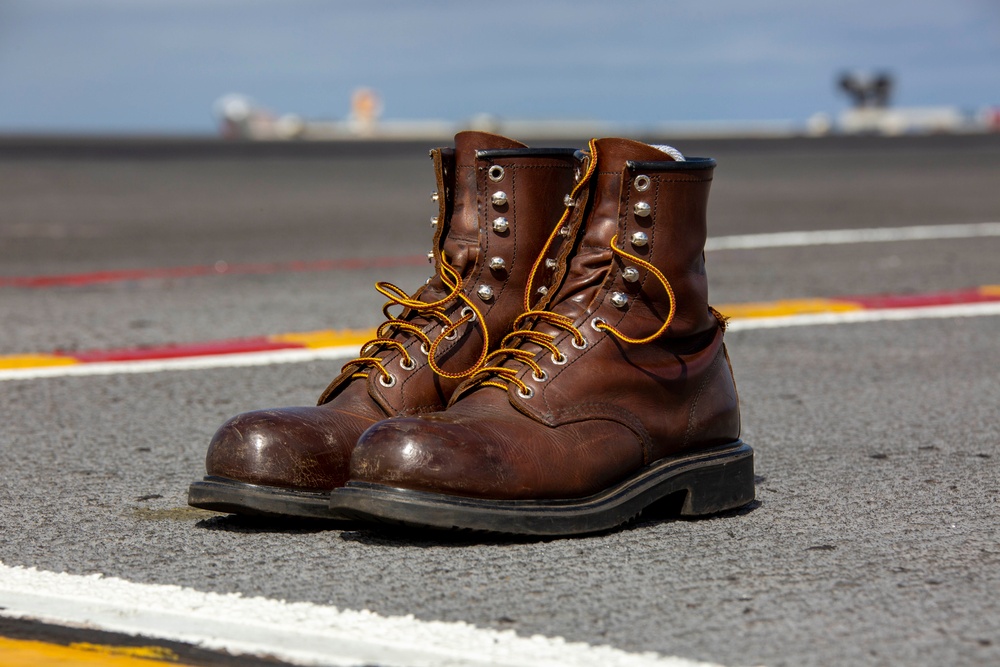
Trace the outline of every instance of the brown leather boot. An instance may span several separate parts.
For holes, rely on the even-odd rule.
[[[456,387],[480,365],[531,303],[525,298],[544,293],[552,278],[555,254],[568,233],[558,234],[565,199],[581,174],[581,154],[571,149],[530,149],[513,140],[480,132],[462,132],[455,137],[455,148],[431,151],[436,171],[438,214],[431,220],[436,229],[431,257],[437,272],[412,297],[390,283],[378,283],[376,288],[390,299],[383,309],[387,319],[378,329],[376,338],[362,347],[359,358],[347,364],[314,406],[245,412],[229,420],[215,433],[206,458],[207,476],[189,487],[189,503],[195,507],[235,513],[329,517],[329,491],[347,480],[350,455],[361,432],[389,416],[421,414],[443,409]],[[397,317],[388,312],[393,305],[403,309]]]
[[[715,164],[712,159],[692,158],[622,138],[591,141],[589,167],[574,195],[577,213],[569,218],[577,245],[556,279],[558,286],[535,310],[519,317],[519,327],[460,389],[443,412],[390,419],[368,429],[352,453],[350,483],[331,494],[331,509],[347,517],[424,526],[549,535],[584,533],[617,527],[660,499],[675,495],[682,515],[702,515],[739,507],[754,499],[753,451],[739,440],[740,423],[737,393],[723,339],[724,321],[708,304],[704,255],[707,198]]]

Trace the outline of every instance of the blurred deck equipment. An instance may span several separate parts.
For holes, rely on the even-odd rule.
[[[889,135],[981,132],[997,129],[988,123],[986,114],[967,113],[955,106],[918,107],[891,107],[891,101],[896,86],[894,77],[889,72],[878,72],[871,74],[848,72],[840,75],[837,80],[837,88],[850,98],[852,106],[840,114],[835,122],[827,113],[814,114],[807,122],[807,133],[814,135],[823,135],[832,133]]]

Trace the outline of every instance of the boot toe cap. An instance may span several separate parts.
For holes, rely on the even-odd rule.
[[[359,441],[351,458],[351,479],[417,490],[472,495],[485,494],[493,479],[487,459],[489,454],[476,444],[481,442],[475,433],[462,424],[449,423],[431,416],[390,419],[375,425],[366,431]]]
[[[321,407],[301,407],[248,412],[233,417],[220,427],[210,443],[206,459],[207,474],[252,484],[309,490],[328,490],[341,485],[346,481],[349,457],[358,436],[371,422],[358,423],[357,419],[336,418],[337,412]]]

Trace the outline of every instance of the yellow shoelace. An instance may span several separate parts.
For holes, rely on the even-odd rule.
[[[368,378],[365,366],[377,368],[383,384],[389,386],[394,383],[394,377],[386,368],[383,357],[376,355],[396,349],[403,356],[399,363],[404,370],[412,370],[417,364],[405,347],[405,343],[390,337],[400,332],[407,332],[421,340],[420,348],[428,357],[429,364],[435,372],[446,377],[459,378],[472,374],[484,361],[488,353],[489,335],[480,312],[474,303],[462,292],[463,282],[457,270],[450,265],[442,252],[438,276],[451,291],[438,301],[426,302],[415,299],[396,285],[383,281],[377,282],[375,288],[389,299],[383,306],[382,311],[387,320],[376,329],[376,337],[362,346],[358,357],[343,366],[342,372],[351,367],[357,367],[351,378]],[[438,367],[434,357],[442,340],[454,340],[453,332],[468,321],[480,323],[484,339],[482,353],[473,367],[462,373],[449,373]],[[426,319],[436,320],[444,329],[432,342],[425,328],[393,316],[389,311],[396,305],[415,312]],[[466,304],[458,321],[452,322],[445,311],[457,298]]]
[[[395,332],[404,331],[416,336],[421,340],[421,349],[428,356],[428,364],[437,375],[452,379],[468,378],[478,373],[492,356],[489,352],[489,333],[479,309],[462,291],[463,282],[457,271],[449,265],[442,253],[439,275],[451,291],[439,301],[427,303],[416,300],[392,283],[378,282],[375,288],[390,299],[382,308],[387,320],[376,331],[376,337],[361,347],[360,356],[344,366],[341,372],[353,366],[361,367],[351,377],[367,378],[368,373],[360,369],[368,365],[377,369],[384,384],[392,383],[393,378],[386,368],[381,357],[376,356],[381,350],[396,349],[404,356],[400,363],[406,371],[415,367],[415,362],[405,349],[404,344],[389,337]],[[442,341],[454,339],[453,332],[469,321],[477,322],[483,333],[483,345],[480,355],[474,364],[462,372],[447,372],[437,363],[436,356]],[[525,311],[530,311],[533,285],[537,273],[559,232],[570,216],[573,204],[568,202],[561,218],[554,228],[536,259],[529,274],[523,298]],[[444,325],[442,332],[432,342],[423,328],[391,316],[387,309],[397,305],[412,309],[427,318],[435,319]],[[590,159],[585,175],[577,182],[569,197],[574,202],[579,192],[589,181],[596,167],[596,160]],[[452,322],[445,314],[446,306],[457,298],[466,304],[458,321]],[[591,139],[589,147],[592,156],[596,154],[595,141]],[[515,320],[514,329],[522,321],[523,315]]]
[[[566,357],[555,344],[555,335],[528,328],[516,328],[530,320],[529,327],[543,322],[564,330],[572,334],[571,344],[578,349],[585,349],[590,344],[571,318],[549,311],[532,310],[520,315],[514,322],[515,330],[502,339],[499,348],[489,355],[478,373],[486,377],[478,383],[483,386],[492,386],[507,390],[507,383],[514,383],[522,397],[532,393],[529,387],[518,377],[520,368],[497,365],[503,360],[513,359],[530,367],[535,380],[544,381],[547,377],[537,360],[537,354],[520,348],[525,343],[534,343],[550,353],[553,363],[560,364],[566,362]],[[611,243],[612,251],[649,270],[664,287],[670,301],[670,309],[659,329],[651,335],[641,338],[630,337],[598,317],[591,322],[593,329],[604,331],[624,342],[635,344],[646,344],[660,337],[670,325],[676,312],[676,301],[672,287],[664,275],[652,265],[615,247],[616,236]]]

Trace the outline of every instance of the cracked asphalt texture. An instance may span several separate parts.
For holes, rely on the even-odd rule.
[[[0,561],[12,565],[326,604],[430,620],[448,620],[734,665],[1000,664],[1000,341],[997,316],[735,331],[727,336],[742,403],[745,440],[756,449],[758,501],[741,511],[702,520],[676,520],[653,512],[619,531],[573,539],[521,540],[344,525],[240,519],[187,508],[186,486],[203,473],[203,455],[212,432],[231,414],[257,408],[312,403],[340,365],[336,361],[243,368],[0,382],[5,427],[0,434]],[[432,175],[424,144],[243,146],[198,142],[53,142],[0,141],[0,275],[17,276],[121,269],[424,254],[430,238]],[[687,153],[719,159],[710,207],[710,235],[1000,221],[1000,136],[671,142]],[[0,287],[0,354],[146,345],[378,324],[381,299],[370,284],[386,279],[413,290],[429,270],[402,265],[391,269],[165,279],[42,289]],[[856,294],[928,292],[1000,283],[1000,238],[711,252],[707,259],[713,303]]]

